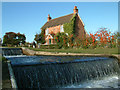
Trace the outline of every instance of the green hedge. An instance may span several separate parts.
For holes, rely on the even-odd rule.
[[[50,45],[40,45],[40,48],[43,49],[58,49],[58,45],[52,44]]]

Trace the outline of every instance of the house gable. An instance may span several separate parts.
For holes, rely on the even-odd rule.
[[[82,37],[86,36],[86,31],[85,31],[83,22],[78,14],[76,15],[75,28],[75,33],[76,37],[80,38],[84,38]]]

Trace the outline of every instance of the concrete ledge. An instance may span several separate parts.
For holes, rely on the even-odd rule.
[[[12,88],[16,88],[17,89],[18,88],[17,85],[14,74],[13,75],[13,70],[11,66],[11,62],[9,61],[7,61],[8,65],[8,67],[10,75],[11,82],[12,86]]]
[[[27,55],[47,55],[51,56],[49,55],[62,56],[98,56],[105,57],[103,56],[108,57],[113,57],[118,59],[120,63],[120,54],[91,54],[77,53],[65,53],[51,52],[37,51],[35,51],[28,49],[24,47],[22,49],[24,54]],[[26,51],[27,53],[28,54],[25,53]]]
[[[35,53],[36,51],[31,50],[24,47],[22,47],[22,50],[24,55],[28,55],[32,56],[36,54]]]

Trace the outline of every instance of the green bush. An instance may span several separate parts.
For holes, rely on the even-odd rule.
[[[59,33],[54,37],[57,39],[55,39],[59,49],[62,48],[67,49],[68,47],[68,36],[64,33]]]
[[[50,45],[40,45],[40,48],[43,49],[58,49],[58,45],[52,44]]]

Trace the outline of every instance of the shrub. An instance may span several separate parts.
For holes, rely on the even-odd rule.
[[[50,45],[40,45],[40,48],[43,49],[57,49],[58,47],[58,45],[52,44]]]
[[[42,30],[41,33],[37,33],[35,36],[34,40],[38,43],[40,43],[44,44],[46,42],[45,39],[45,30]]]
[[[64,33],[59,33],[54,37],[57,39],[55,39],[59,49],[62,48],[66,48],[64,49],[68,48],[68,36]]]

